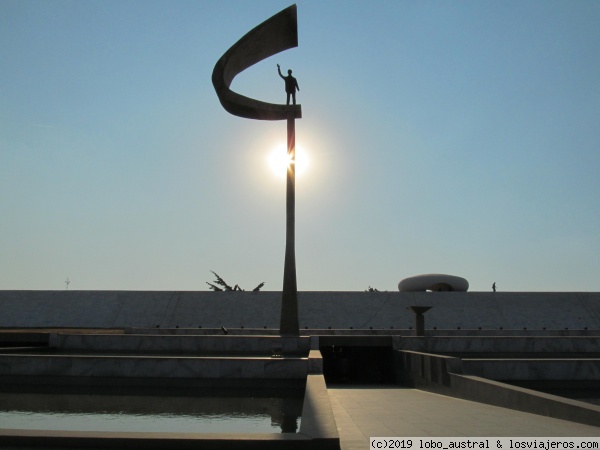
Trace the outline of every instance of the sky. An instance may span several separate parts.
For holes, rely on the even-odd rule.
[[[334,1],[298,0],[299,47],[278,54],[251,67],[234,79],[231,89],[243,95],[272,103],[285,103],[285,90],[275,65],[292,70],[299,83],[303,117],[296,121],[297,145],[306,151],[309,166],[296,180],[296,260],[299,291],[396,291],[399,280],[424,273],[443,273],[467,278],[471,291],[490,291],[494,281],[499,291],[600,291],[600,26],[600,1],[589,0]],[[228,282],[248,290],[265,281],[264,291],[281,291],[285,245],[285,180],[268,165],[269,156],[286,140],[286,122],[249,120],[229,115],[220,105],[211,82],[212,68],[223,53],[249,30],[291,4],[280,0],[0,0],[0,290],[208,290],[215,271]]]

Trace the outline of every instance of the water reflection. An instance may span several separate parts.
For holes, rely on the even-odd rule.
[[[298,418],[301,414],[301,405],[300,407],[300,415],[298,414],[298,406],[295,399],[287,397],[280,399],[278,410],[276,414],[271,415],[271,421],[273,426],[280,427],[282,433],[296,433],[298,428]]]
[[[114,390],[66,390],[59,393],[38,389],[34,392],[0,392],[0,428],[54,430],[94,431],[246,433],[295,433],[298,429],[302,411],[303,393],[296,390],[260,392],[251,389],[239,390],[211,390],[210,394],[198,391],[184,393],[171,390],[165,396],[162,388],[150,394],[146,391],[114,392]]]

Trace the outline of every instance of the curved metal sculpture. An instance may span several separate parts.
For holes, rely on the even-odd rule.
[[[286,241],[280,327],[280,335],[299,336],[295,252],[295,119],[302,117],[300,105],[283,105],[267,103],[240,95],[231,90],[230,86],[235,76],[252,65],[282,51],[298,46],[297,7],[293,4],[259,25],[246,34],[223,55],[216,64],[212,76],[212,81],[219,99],[225,110],[234,115],[245,118],[263,120],[287,120],[287,149],[290,160],[287,171],[286,194]]]
[[[237,75],[249,67],[275,54],[298,46],[297,7],[292,5],[260,24],[245,35],[224,54],[215,65],[212,76],[212,81],[218,97],[225,110],[234,115],[245,118],[264,120],[286,120],[292,118],[301,118],[301,105],[281,105],[264,102],[241,95],[231,90],[230,87],[233,80]]]

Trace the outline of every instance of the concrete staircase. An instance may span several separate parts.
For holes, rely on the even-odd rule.
[[[476,337],[472,336],[424,337],[420,338],[404,337],[394,337],[394,349],[405,350],[460,358],[462,373],[494,380],[524,382],[561,381],[565,383],[580,381],[598,382],[600,378],[600,335],[563,337],[559,336],[488,336]]]
[[[0,350],[0,377],[88,377],[153,378],[250,379],[290,379],[305,380],[308,373],[318,372],[320,360],[315,354],[309,364],[310,337],[252,336],[221,336],[106,334],[80,334],[75,332],[50,334],[47,346],[5,348]]]

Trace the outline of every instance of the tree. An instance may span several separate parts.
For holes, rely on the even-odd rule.
[[[216,292],[221,291],[245,291],[237,284],[233,287],[232,287],[224,281],[224,279],[215,272],[211,270],[211,272],[215,275],[216,279],[213,283],[205,282],[209,285],[210,289]],[[265,283],[263,282],[256,286],[253,290],[253,292],[258,292],[263,287]]]

